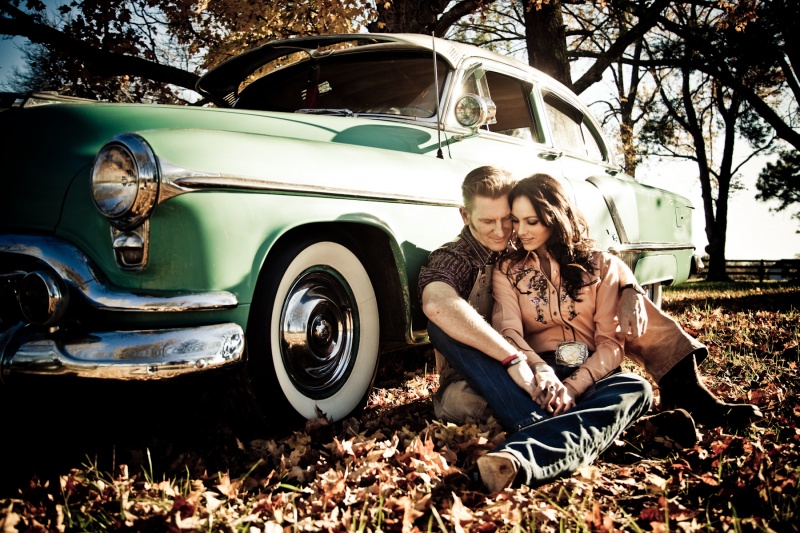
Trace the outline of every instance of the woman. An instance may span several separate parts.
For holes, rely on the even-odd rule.
[[[618,325],[616,313],[620,291],[616,256],[594,250],[584,220],[558,181],[548,175],[538,174],[517,183],[508,197],[519,248],[503,260],[493,273],[494,308],[492,325],[522,352],[500,363],[486,356],[456,349],[450,362],[487,401],[508,431],[513,433],[497,449],[477,460],[481,478],[490,490],[498,491],[514,483],[535,484],[568,474],[593,461],[635,420],[648,411],[652,402],[652,389],[646,380],[637,375],[618,371],[625,349],[614,333]],[[530,365],[529,382],[519,386],[508,374],[515,365]]]
[[[618,369],[624,356],[624,342],[617,339],[618,322],[616,314],[619,299],[618,258],[608,253],[597,251],[595,243],[588,238],[588,228],[582,215],[575,207],[559,182],[549,175],[537,174],[519,182],[509,195],[513,224],[519,248],[507,257],[496,271],[493,280],[495,305],[493,316],[493,327],[529,356],[529,362],[549,362],[556,372],[547,372],[537,377],[539,404],[557,415],[575,405],[576,400],[592,385]]]

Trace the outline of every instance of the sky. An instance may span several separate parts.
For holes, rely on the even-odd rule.
[[[800,253],[800,221],[792,218],[792,213],[800,211],[800,204],[778,213],[769,209],[777,207],[777,201],[763,202],[755,199],[757,192],[756,183],[759,172],[770,159],[760,158],[748,162],[740,172],[743,189],[732,192],[729,196],[729,210],[726,249],[726,259],[732,260],[743,259],[793,259]],[[690,199],[695,209],[693,215],[693,240],[698,255],[704,255],[704,249],[707,244],[703,206],[697,167],[694,162],[669,163],[651,162],[647,167],[637,169],[637,177],[641,182],[681,194]]]
[[[755,186],[758,174],[768,160],[761,158],[751,161],[743,167],[741,174],[744,189],[734,192],[729,199],[729,214],[726,253],[726,259],[785,259],[794,258],[800,254],[800,222],[791,218],[793,212],[800,210],[800,206],[778,213],[772,212],[769,207],[775,207],[776,203],[755,201],[757,190]],[[697,169],[694,163],[684,162],[680,163],[650,162],[647,168],[637,169],[637,178],[644,183],[682,194],[690,199],[695,208],[693,219],[693,239],[698,255],[703,255],[707,242],[704,229],[704,215]],[[11,40],[0,40],[0,83],[4,82],[15,66],[22,66],[18,48],[26,39],[15,38]]]

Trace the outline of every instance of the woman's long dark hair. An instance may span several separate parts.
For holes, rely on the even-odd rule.
[[[519,181],[514,187],[508,197],[509,205],[513,205],[515,199],[524,196],[531,202],[541,223],[553,231],[546,244],[546,248],[558,264],[562,274],[562,283],[568,295],[575,301],[580,301],[578,295],[581,288],[598,281],[594,273],[596,269],[593,259],[596,243],[588,237],[588,227],[584,217],[576,208],[560,183],[548,174],[535,174]],[[529,252],[520,247],[509,255],[510,261],[505,272],[512,284],[516,285],[510,275],[514,268],[524,262]]]

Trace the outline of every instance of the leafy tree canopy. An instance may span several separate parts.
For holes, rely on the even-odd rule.
[[[793,150],[791,151],[782,151],[778,160],[774,163],[768,163],[759,176],[756,186],[759,191],[756,198],[762,201],[779,200],[779,206],[774,210],[782,211],[792,206],[800,204],[800,151]],[[800,210],[792,216],[800,222]]]

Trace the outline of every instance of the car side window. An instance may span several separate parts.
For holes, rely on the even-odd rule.
[[[485,76],[485,81],[488,86],[489,96],[496,105],[496,122],[483,127],[484,130],[516,138],[540,142],[540,138],[532,115],[531,94],[532,86],[514,77],[491,71],[478,70],[466,79],[462,89],[462,94],[472,93],[477,95],[482,92],[479,88],[481,84],[474,78],[478,76]]]
[[[546,114],[550,123],[555,148],[573,153],[579,156],[594,160],[601,161],[606,160],[602,142],[586,116],[578,109],[563,100],[553,93],[547,92],[543,95]]]

